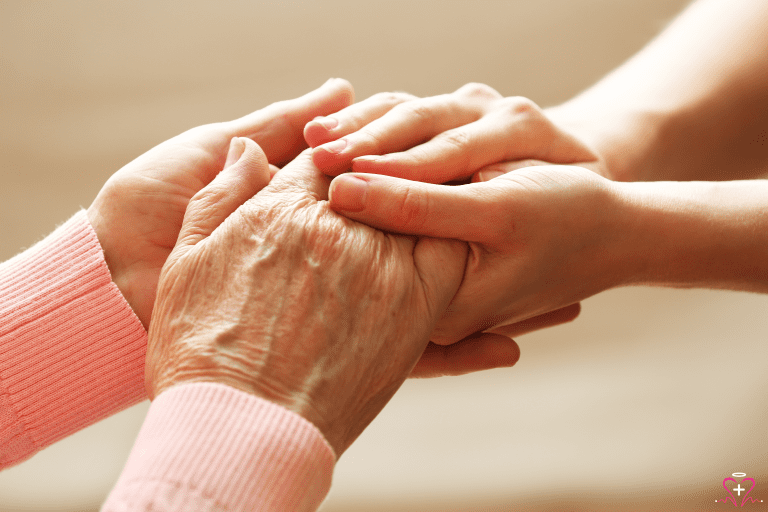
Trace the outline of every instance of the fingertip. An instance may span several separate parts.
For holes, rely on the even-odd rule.
[[[333,142],[316,147],[312,151],[312,160],[314,164],[320,171],[329,176],[337,176],[343,173],[349,169],[349,163],[339,156],[338,151],[329,150],[328,146],[338,141]]]
[[[579,315],[581,311],[581,304],[577,302],[573,304],[517,322],[509,324],[497,326],[486,331],[488,333],[492,333],[508,337],[514,337],[547,328],[553,327],[574,321]]]
[[[304,125],[304,139],[309,147],[314,148],[328,142],[328,130],[321,124],[313,120]]]
[[[313,120],[305,125],[303,135],[307,144],[310,148],[314,148],[326,142],[325,138],[327,137],[327,131],[324,127]]]
[[[248,158],[253,164],[269,169],[269,164],[266,155],[260,145],[251,139],[243,137],[239,137],[244,147],[241,159]]]
[[[246,148],[246,145],[242,137],[235,137],[231,139],[230,144],[225,163],[223,168],[226,169],[239,160],[242,156]]]
[[[271,181],[271,167],[264,152],[258,143],[248,138],[240,137],[238,143],[242,145],[242,152],[238,160],[231,164],[232,172],[245,173],[247,181],[247,187],[253,191],[252,195],[258,192]]]
[[[332,133],[339,124],[338,120],[334,117],[328,116],[319,116],[314,119],[305,125],[304,132],[304,136],[305,140],[310,147],[313,148],[334,140]]]
[[[566,312],[564,316],[566,323],[575,320],[580,314],[582,309],[580,304],[582,303],[578,302],[564,308]]]
[[[355,97],[354,88],[350,82],[345,79],[339,78],[329,78],[320,88],[320,90],[329,89],[333,91],[333,96],[338,102],[336,110],[340,110],[354,103]]]
[[[329,201],[331,208],[336,211],[351,212],[359,212],[365,209],[368,189],[368,182],[356,176],[350,175],[342,175],[337,177],[331,182],[329,190]]]
[[[430,342],[409,377],[418,378],[431,378],[445,376],[458,376],[485,370],[501,368],[508,368],[514,366],[520,360],[520,348],[514,340],[500,335],[484,333],[480,333],[468,337],[453,345],[443,346]]]
[[[500,346],[504,354],[503,357],[498,358],[497,361],[501,363],[499,367],[511,367],[515,365],[519,362],[521,355],[521,349],[515,340],[511,338],[502,336],[492,345],[491,352],[491,356]],[[495,336],[497,335],[485,333],[484,336]]]
[[[476,333],[459,342],[463,345],[463,359],[468,370],[475,371],[496,368],[512,367],[519,361],[521,354],[520,347],[513,338],[493,333]]]
[[[343,78],[337,77],[332,77],[327,80],[324,84],[324,86],[329,86],[337,88],[344,92],[348,96],[350,103],[354,103],[355,94],[353,85],[347,80]]]

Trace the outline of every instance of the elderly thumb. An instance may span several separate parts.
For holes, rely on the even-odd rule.
[[[415,266],[421,280],[422,287],[424,291],[429,313],[429,319],[432,328],[443,315],[456,294],[463,279],[469,250],[468,245],[464,242],[455,240],[421,237],[417,242],[413,253]]]
[[[232,139],[224,169],[205,187],[192,197],[188,204],[177,243],[177,249],[181,246],[191,247],[208,237],[231,214],[268,184],[270,180],[270,168],[265,155],[261,148],[251,139],[237,137]]]

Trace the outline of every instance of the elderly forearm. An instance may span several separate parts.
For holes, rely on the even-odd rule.
[[[623,266],[623,284],[641,284],[728,289],[768,293],[768,180],[747,180],[749,181],[675,183],[671,182],[616,184],[623,205],[617,217],[622,235],[616,260]]]
[[[717,180],[740,179],[761,176],[768,161],[768,54],[768,3],[763,0],[701,0],[696,2],[642,51],[594,86],[571,101],[549,111],[551,117],[574,129],[604,155],[613,176],[622,181],[649,180]]]

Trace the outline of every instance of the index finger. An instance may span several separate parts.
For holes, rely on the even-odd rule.
[[[304,137],[307,143],[313,148],[357,131],[373,121],[383,116],[399,104],[416,99],[416,97],[407,93],[398,92],[378,93],[358,103],[353,104],[330,116],[315,118],[304,127]]]
[[[313,160],[322,171],[331,176],[336,176],[347,170],[354,159],[368,155],[384,155],[390,153],[404,151],[424,143],[441,133],[466,124],[475,122],[483,116],[493,104],[501,98],[499,94],[486,86],[480,87],[465,86],[453,93],[413,100],[398,104],[378,118],[356,131],[330,142],[314,147]]]
[[[277,102],[262,109],[230,122],[233,136],[247,137],[255,141],[264,151],[270,163],[280,166],[290,161],[306,148],[303,136],[304,126],[317,116],[326,116],[347,107],[354,102],[354,90],[348,81],[333,77],[316,90],[295,99]]]

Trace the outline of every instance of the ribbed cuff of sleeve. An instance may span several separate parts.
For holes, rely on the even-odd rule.
[[[160,394],[153,402],[121,476],[101,512],[154,511],[314,511],[319,507],[330,487],[335,459],[333,451],[317,428],[304,418],[278,405],[227,386],[213,383],[191,383],[173,387]]]
[[[146,332],[117,287],[112,281],[98,240],[84,210],[80,212],[33,247],[0,265],[0,467],[20,462],[44,447],[111,414],[145,399],[143,372],[146,349]]]

